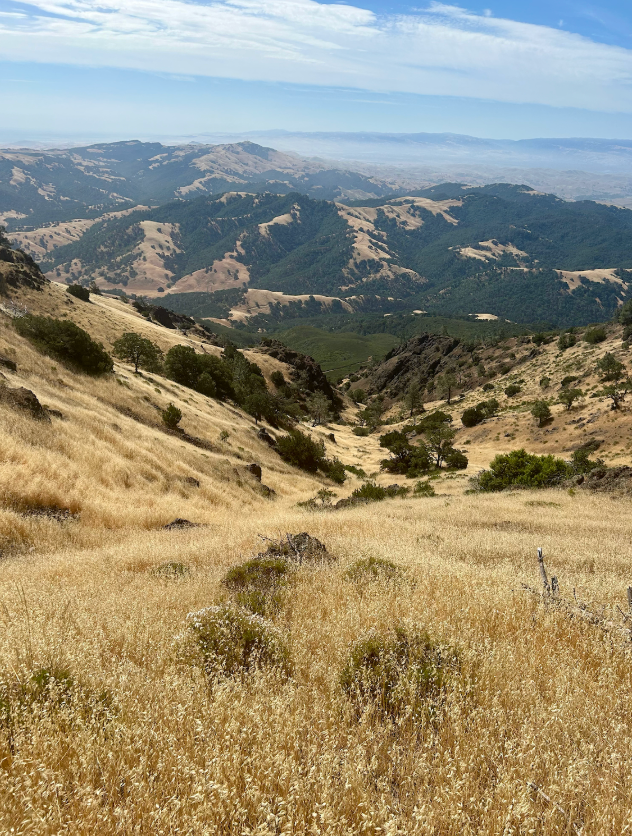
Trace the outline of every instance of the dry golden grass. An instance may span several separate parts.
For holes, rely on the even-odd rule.
[[[529,494],[420,501],[395,501],[379,507],[312,516],[278,505],[272,513],[225,514],[223,523],[188,532],[136,532],[124,541],[84,550],[68,549],[4,563],[0,588],[3,624],[0,663],[5,680],[24,679],[37,667],[66,667],[88,692],[111,691],[116,711],[108,722],[86,721],[78,708],[42,709],[13,730],[12,752],[4,732],[1,738],[0,825],[3,832],[48,834],[181,833],[448,834],[571,833],[567,820],[526,785],[533,780],[590,834],[624,833],[631,824],[630,655],[594,629],[541,606],[520,590],[520,581],[535,582],[535,547],[542,544],[566,592],[575,586],[580,597],[605,603],[623,599],[631,558],[626,507],[610,500],[545,493],[537,501],[555,503],[533,507]],[[304,570],[278,623],[289,632],[295,675],[286,683],[263,674],[210,689],[199,671],[178,664],[174,643],[188,612],[216,602],[223,594],[219,581],[227,567],[260,548],[258,536],[308,529],[340,558],[336,568]],[[390,727],[374,721],[355,722],[339,690],[338,677],[352,641],[371,627],[386,627],[399,618],[415,621],[460,650],[464,668],[435,723]],[[371,555],[384,556],[406,567],[416,586],[377,585],[361,594],[341,574],[352,560]],[[192,574],[180,581],[161,580],[149,570],[167,559],[189,564]]]
[[[138,375],[118,364],[114,380],[87,379],[34,352],[2,322],[0,352],[19,360],[18,375],[6,375],[64,414],[47,426],[0,406],[0,548],[4,550],[0,580],[0,690],[11,692],[41,668],[68,670],[77,684],[78,697],[61,707],[44,700],[9,726],[0,702],[0,833],[57,834],[219,834],[230,836],[286,834],[458,836],[523,834],[607,836],[632,830],[632,658],[620,638],[547,607],[520,584],[538,585],[536,548],[542,546],[565,594],[603,607],[612,619],[624,604],[632,557],[629,501],[556,491],[464,496],[462,479],[442,479],[436,499],[397,500],[331,513],[302,512],[295,505],[326,483],[291,469],[257,439],[253,421],[229,405],[220,404],[152,375]],[[325,568],[300,569],[276,624],[287,633],[294,673],[286,682],[264,673],[210,687],[200,669],[182,664],[176,646],[189,612],[217,603],[227,594],[220,582],[227,568],[261,550],[264,537],[305,530],[322,540],[339,561]],[[438,642],[457,646],[463,664],[435,718],[389,726],[369,714],[358,723],[340,691],[339,676],[353,642],[371,628],[387,628],[401,619],[419,624]],[[413,583],[357,586],[343,578],[350,563],[372,555],[404,566]],[[335,427],[337,456],[372,472],[382,455],[375,438],[356,438],[348,427]],[[215,446],[203,450],[161,430],[157,411],[171,400],[183,409],[185,431]],[[126,328],[109,300],[97,322],[97,305],[81,309],[105,341]],[[263,464],[265,482],[278,492],[276,501],[265,500],[242,468],[252,460]],[[78,519],[63,521],[24,513],[42,504],[79,512]],[[190,574],[171,580],[152,571],[169,560],[188,565]],[[112,699],[108,715],[86,709],[91,699],[106,691]],[[160,527],[179,516],[205,526],[171,532]],[[527,786],[534,781],[564,812]],[[156,339],[156,329],[139,320],[139,328]],[[163,331],[159,339],[178,341],[179,335]],[[230,432],[229,443],[218,442],[222,428]],[[185,482],[186,476],[200,480],[199,489]]]

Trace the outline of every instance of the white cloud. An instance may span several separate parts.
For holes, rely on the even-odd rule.
[[[0,17],[0,59],[128,68],[178,75],[209,76],[356,88],[379,92],[401,92],[468,97],[632,113],[632,51],[600,43],[555,28],[522,23],[486,14],[478,15],[458,6],[434,2],[413,14],[380,16],[358,6],[320,3],[315,0],[211,0],[205,3],[182,0],[32,0],[20,4],[31,12],[27,17]]]

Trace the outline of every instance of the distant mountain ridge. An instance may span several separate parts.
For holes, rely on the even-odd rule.
[[[228,145],[182,145],[166,146],[156,142],[127,141],[92,145],[82,148],[42,150],[14,149],[0,151],[0,224],[5,224],[10,231],[25,227],[34,228],[77,219],[95,219],[107,212],[122,210],[140,204],[156,205],[177,197],[190,198],[205,194],[217,194],[243,186],[250,192],[270,191],[281,194],[297,191],[324,199],[375,197],[391,193],[393,187],[378,179],[307,160],[247,141]]]
[[[94,279],[101,287],[148,295],[194,293],[197,310],[203,293],[220,313],[208,315],[233,322],[255,321],[291,304],[303,312],[324,306],[339,311],[375,310],[389,312],[422,310],[447,316],[472,314],[524,322],[544,321],[565,326],[607,318],[632,294],[632,211],[588,202],[569,203],[526,187],[506,184],[478,187],[447,183],[402,196],[342,202],[315,200],[299,193],[254,195],[237,192],[172,201],[158,208],[139,210],[96,223],[76,241],[51,252],[43,262],[51,278],[88,282]]]

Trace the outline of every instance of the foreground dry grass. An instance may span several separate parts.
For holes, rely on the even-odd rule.
[[[60,710],[40,709],[14,728],[12,740],[0,733],[0,832],[27,834],[472,834],[573,833],[573,822],[591,836],[629,832],[632,825],[631,665],[629,653],[595,629],[546,609],[520,588],[520,581],[536,583],[535,548],[542,545],[567,594],[575,587],[580,598],[613,605],[624,600],[632,554],[629,503],[551,492],[392,502],[330,514],[307,514],[282,503],[239,516],[229,513],[208,528],[177,532],[138,532],[95,548],[13,558],[2,565],[0,667],[4,680],[26,679],[38,666],[66,667],[88,693],[112,692],[112,718],[88,717],[79,707]],[[289,634],[295,673],[287,683],[262,675],[210,689],[199,671],[180,665],[173,645],[189,611],[214,603],[223,595],[219,582],[227,567],[260,549],[258,534],[271,536],[305,529],[322,540],[340,560],[333,568],[303,571],[278,622]],[[370,720],[355,723],[338,689],[338,676],[351,642],[369,628],[387,626],[400,617],[422,624],[438,640],[459,646],[463,673],[451,687],[442,713],[434,723],[389,727]],[[406,567],[414,585],[376,585],[363,591],[342,578],[342,569],[353,560],[371,555],[387,557]],[[180,580],[159,579],[150,570],[167,559],[187,563],[192,574]],[[569,819],[526,785],[534,780],[565,811]]]

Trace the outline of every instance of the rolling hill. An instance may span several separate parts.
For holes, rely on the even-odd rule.
[[[181,145],[165,146],[157,142],[124,141],[76,148],[43,150],[11,149],[0,151],[0,222],[10,230],[25,229],[32,233],[23,241],[34,255],[39,255],[62,242],[65,235],[75,236],[85,230],[89,222],[109,212],[118,211],[143,203],[155,205],[176,197],[191,198],[204,194],[216,194],[243,186],[249,192],[270,191],[282,194],[295,191],[326,199],[375,197],[391,193],[393,188],[381,179],[273,150],[248,141],[224,145]],[[65,225],[78,219],[84,222],[66,232]],[[60,223],[64,224],[63,230],[53,225]]]
[[[571,202],[521,186],[502,184],[479,187],[443,184],[403,196],[340,202],[317,200],[296,192],[283,195],[234,192],[172,201],[164,205],[98,221],[74,242],[55,248],[42,261],[50,277],[70,281],[95,281],[103,288],[150,296],[176,294],[181,306],[184,292],[196,293],[196,307],[203,292],[219,322],[265,328],[270,318],[343,311],[426,312],[447,316],[464,315],[494,317],[520,323],[542,322],[555,326],[577,325],[608,318],[629,295],[632,275],[632,211],[587,201]],[[25,235],[13,234],[16,241],[26,247]]]

